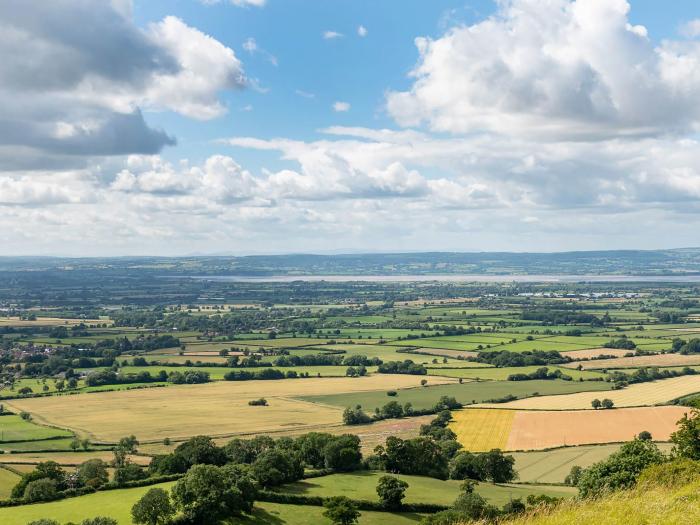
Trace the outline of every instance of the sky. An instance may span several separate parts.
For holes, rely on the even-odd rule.
[[[54,0],[50,2],[2,1],[0,9],[0,255],[54,255],[77,256],[454,251],[548,251],[674,248],[700,245],[700,4],[695,0],[475,0]]]

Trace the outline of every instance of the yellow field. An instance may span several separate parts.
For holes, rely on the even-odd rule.
[[[465,450],[477,452],[488,451],[495,448],[504,449],[511,431],[514,417],[516,412],[512,410],[486,409],[465,409],[453,412],[453,420],[449,426],[457,435],[457,439],[463,446]]]
[[[656,366],[662,367],[673,366],[700,365],[700,356],[696,355],[666,354],[656,354],[654,355],[627,357],[623,357],[612,359],[605,359],[582,362],[575,362],[562,365],[566,367],[573,368],[580,366],[584,369],[603,369],[626,368]]]
[[[612,399],[616,407],[628,407],[651,406],[667,402],[680,397],[698,392],[700,392],[700,375],[685,376],[645,383],[633,384],[621,390],[598,392],[584,392],[572,394],[533,397],[496,405],[484,404],[479,406],[501,408],[533,410],[559,410],[592,409],[591,400],[607,398]]]
[[[0,317],[0,326],[30,327],[33,326],[73,326],[83,323],[87,325],[96,324],[106,324],[111,325],[113,321],[109,319],[70,319],[46,317],[38,317],[35,321],[25,320],[20,320],[19,317]]]
[[[360,378],[316,378],[270,381],[216,382],[199,385],[189,385],[66,396],[20,399],[5,402],[14,409],[30,412],[37,421],[71,429],[96,441],[114,442],[125,435],[134,434],[142,441],[185,438],[194,435],[228,436],[301,429],[306,431],[341,422],[342,408],[290,399],[299,396],[395,389],[417,387],[425,376],[391,375],[373,375]],[[265,396],[269,403],[267,407],[249,406],[247,401]],[[448,378],[431,378],[431,384],[455,382]]]

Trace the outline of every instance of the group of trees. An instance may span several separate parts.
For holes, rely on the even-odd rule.
[[[172,371],[169,373],[163,370],[154,375],[147,371],[125,374],[120,374],[111,369],[90,372],[85,379],[86,386],[95,386],[162,382],[169,382],[175,384],[196,384],[210,382],[210,376],[208,372],[193,370],[187,370],[183,372],[177,371]]]
[[[364,412],[361,405],[346,408],[343,414],[343,422],[347,425],[354,425],[365,424],[381,420],[431,414],[462,408],[463,405],[451,396],[442,396],[433,407],[426,409],[415,409],[409,401],[402,405],[397,401],[393,400],[388,402],[381,407],[376,407],[374,412],[371,416]],[[396,396],[396,391],[388,391],[387,394],[391,397]]]
[[[610,340],[603,345],[605,348],[618,349],[633,350],[637,347],[635,342],[625,336],[621,336],[620,338]]]
[[[604,409],[612,409],[614,406],[614,402],[608,398],[604,398],[601,402],[601,400],[596,398],[591,401],[591,406],[596,410],[601,408]]]
[[[631,373],[619,371],[614,371],[609,374],[609,381],[614,382],[617,388],[621,388],[629,384],[647,382],[687,375],[694,375],[698,373],[695,369],[689,367],[685,367],[680,370],[668,369],[667,368],[661,369],[657,367],[645,367],[637,369]]]
[[[537,350],[520,352],[513,352],[505,350],[494,350],[496,351],[481,352],[475,357],[468,358],[468,360],[490,364],[497,367],[514,367],[535,366],[552,365],[566,363],[571,361],[570,357],[565,357],[556,351],[541,351]]]
[[[542,367],[529,374],[522,373],[510,374],[507,378],[508,381],[546,380],[550,380],[559,379],[567,381],[572,381],[573,379],[570,375],[564,374],[559,368],[551,372],[547,367]]]
[[[393,374],[427,375],[427,369],[421,364],[417,364],[410,360],[405,360],[403,361],[391,361],[380,364],[377,369],[378,373]]]

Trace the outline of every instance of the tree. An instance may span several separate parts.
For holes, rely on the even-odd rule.
[[[115,519],[108,517],[99,516],[94,518],[89,518],[82,521],[80,525],[118,525],[118,523]]]
[[[88,487],[96,488],[106,483],[109,479],[109,475],[105,463],[99,459],[92,459],[80,464],[77,470],[78,478],[81,484]]]
[[[136,453],[139,442],[134,435],[129,436],[121,438],[117,446],[125,451],[130,454]]]
[[[57,490],[63,490],[67,488],[66,481],[66,474],[57,462],[51,461],[38,463],[34,471],[24,474],[18,483],[13,487],[11,495],[12,499],[18,499],[23,498],[27,485],[32,482],[43,479],[54,480]]]
[[[461,480],[465,480],[469,479],[476,480],[484,480],[485,478],[483,468],[482,469],[483,464],[479,459],[478,455],[467,451],[462,451],[455,455],[450,462],[449,467],[449,475],[450,479]]]
[[[685,414],[678,423],[678,428],[671,436],[671,440],[674,445],[673,452],[673,457],[687,458],[693,460],[700,460],[700,410],[694,408],[689,414]]]
[[[387,475],[380,477],[376,489],[376,491],[383,505],[388,508],[393,509],[399,509],[405,496],[405,491],[408,487],[408,483],[395,477]]]
[[[329,519],[334,525],[352,525],[356,523],[360,515],[354,503],[349,498],[342,496],[338,496],[334,497],[328,498],[324,504],[326,510],[323,512],[323,516]]]
[[[602,400],[602,408],[607,409],[611,409],[614,407],[614,403],[611,399],[607,398],[606,398]]]
[[[591,403],[592,408],[596,409],[596,410],[600,408],[602,405],[601,401],[600,400],[596,398],[597,399],[593,399]]]
[[[483,463],[483,468],[486,475],[486,479],[490,480],[494,483],[505,483],[513,481],[518,476],[514,468],[515,459],[511,455],[505,456],[500,449],[494,449],[489,452],[480,455],[480,459]]]
[[[118,485],[123,485],[128,482],[140,480],[146,478],[147,474],[143,468],[138,465],[132,463],[128,463],[122,467],[116,469],[113,478],[114,482]]]
[[[345,425],[353,425],[366,424],[371,422],[372,420],[369,415],[368,415],[363,411],[361,406],[359,404],[354,408],[349,407],[344,410],[343,415],[343,421]]]
[[[26,524],[29,525],[61,525],[58,521],[51,519],[42,518],[42,519],[32,521]]]
[[[181,444],[175,449],[174,454],[178,455],[184,459],[188,465],[205,464],[218,465],[222,465],[226,463],[226,453],[214,443],[210,436],[196,436]]]
[[[583,471],[578,484],[580,495],[584,497],[596,496],[605,491],[623,489],[631,487],[635,484],[638,476],[646,467],[664,462],[666,458],[652,441],[636,439],[624,444],[618,452],[614,453],[605,460],[597,463]]]
[[[58,492],[56,481],[48,478],[42,478],[29,482],[26,486],[23,496],[26,501],[31,502],[54,500]]]
[[[564,484],[571,486],[577,486],[580,480],[581,476],[583,472],[583,468],[576,465],[571,467],[569,474],[565,477]]]
[[[256,480],[264,487],[274,486],[289,482],[298,480],[303,477],[303,466],[300,458],[295,453],[274,449],[262,453],[256,458],[251,467],[251,471]]]
[[[243,494],[232,481],[224,469],[213,465],[199,464],[193,466],[175,485],[172,490],[172,497],[176,507],[181,511],[185,519],[196,524],[208,525],[217,522],[226,517],[237,514],[249,508],[244,502]]]
[[[648,431],[643,431],[638,434],[638,439],[642,440],[646,440],[650,441],[654,438],[652,438],[652,434]]]
[[[360,468],[362,459],[360,438],[357,435],[345,434],[340,436],[331,438],[323,448],[324,467],[340,471],[352,471]]]
[[[152,488],[131,508],[131,515],[134,523],[146,525],[164,525],[169,522],[175,511],[168,495],[167,492],[159,488]]]

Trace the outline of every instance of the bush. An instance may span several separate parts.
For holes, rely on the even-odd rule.
[[[323,516],[329,519],[333,524],[342,525],[351,525],[358,522],[357,521],[360,515],[354,503],[346,497],[342,496],[337,496],[328,499],[324,504],[326,510],[323,512]]]
[[[146,525],[164,525],[168,523],[175,512],[175,510],[171,502],[167,492],[159,488],[152,488],[132,507],[131,513],[134,523]]]
[[[390,509],[398,509],[401,505],[402,501],[405,496],[405,490],[409,487],[408,483],[393,476],[383,476],[379,478],[376,491],[383,505]]]
[[[24,499],[28,502],[49,501],[57,498],[58,493],[56,481],[48,478],[42,478],[28,483],[24,491]]]
[[[264,398],[260,398],[255,400],[250,400],[247,405],[254,406],[268,406],[268,401]]]

